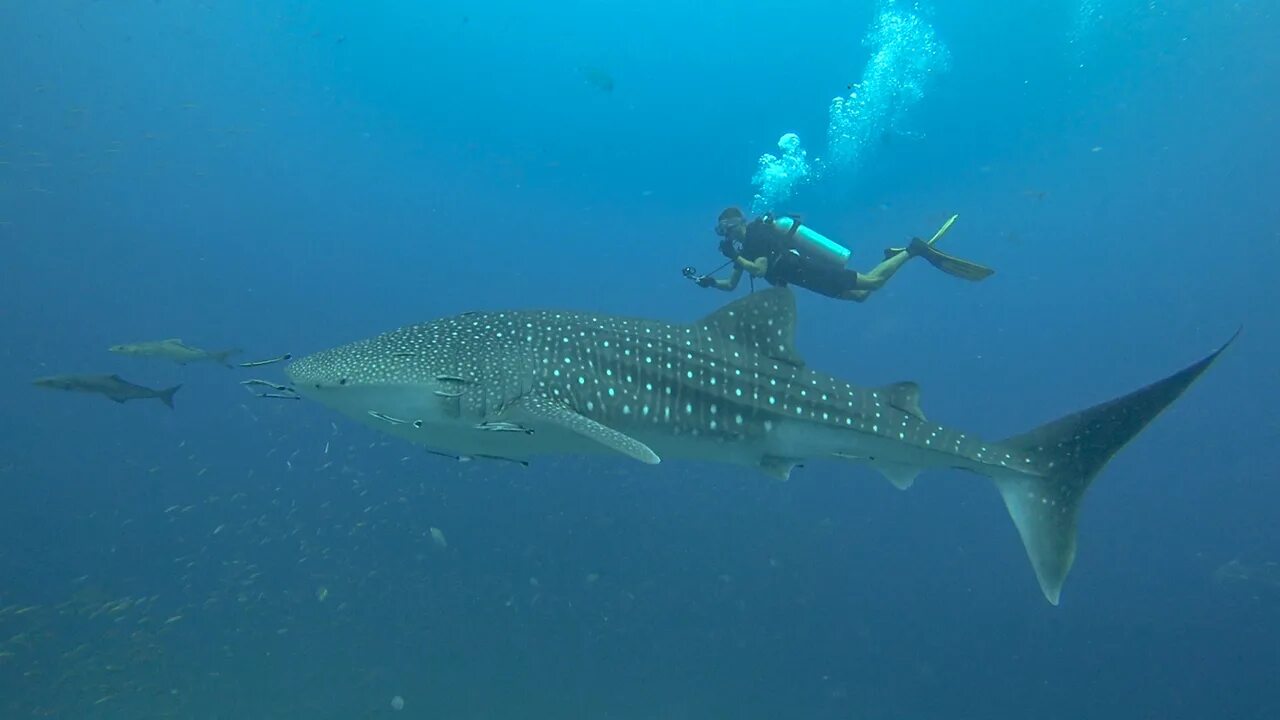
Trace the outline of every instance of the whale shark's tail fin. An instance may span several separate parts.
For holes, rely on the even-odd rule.
[[[1083,496],[1093,480],[1112,457],[1142,431],[1158,414],[1175,401],[1217,358],[1235,339],[1238,333],[1214,353],[1176,373],[1129,394],[1047,423],[1029,432],[1003,441],[1001,445],[1031,459],[1025,473],[993,474],[993,478],[1020,535],[1045,597],[1057,606],[1062,586],[1075,558],[1077,517]]]

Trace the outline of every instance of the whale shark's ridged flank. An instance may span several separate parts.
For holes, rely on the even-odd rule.
[[[667,457],[709,460],[749,466],[782,480],[807,459],[834,459],[869,463],[898,487],[908,488],[922,469],[958,467],[993,479],[1018,530],[1046,598],[1055,605],[1075,554],[1076,518],[1086,489],[1105,464],[1212,364],[1222,349],[1180,372],[1140,390],[1002,442],[992,442],[930,422],[921,408],[919,386],[909,381],[865,389],[810,369],[794,348],[795,298],[787,288],[773,288],[734,301],[692,325],[564,311],[525,311],[470,313],[409,327],[302,358],[287,369],[299,392],[360,421],[446,454],[527,462],[532,456],[562,453],[616,453],[650,464]]]

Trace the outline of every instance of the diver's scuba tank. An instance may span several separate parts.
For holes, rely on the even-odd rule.
[[[770,215],[765,217],[765,221],[770,223],[787,236],[790,247],[804,256],[841,268],[845,267],[851,255],[850,250],[809,227],[800,223],[799,219],[792,216],[774,217]]]

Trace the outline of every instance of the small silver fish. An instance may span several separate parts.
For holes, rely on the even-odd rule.
[[[244,368],[254,368],[278,363],[292,359],[292,354],[287,353],[277,357],[255,361],[250,361],[239,363],[237,367]]]

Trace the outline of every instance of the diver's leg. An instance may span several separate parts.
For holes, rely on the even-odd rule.
[[[906,251],[894,254],[883,261],[866,274],[858,273],[857,282],[857,288],[862,290],[871,291],[878,290],[913,256]]]
[[[837,272],[831,283],[833,291],[832,296],[844,300],[850,300],[861,303],[870,297],[874,290],[883,285],[884,278],[877,280],[868,280],[867,276],[853,270],[843,269]]]

